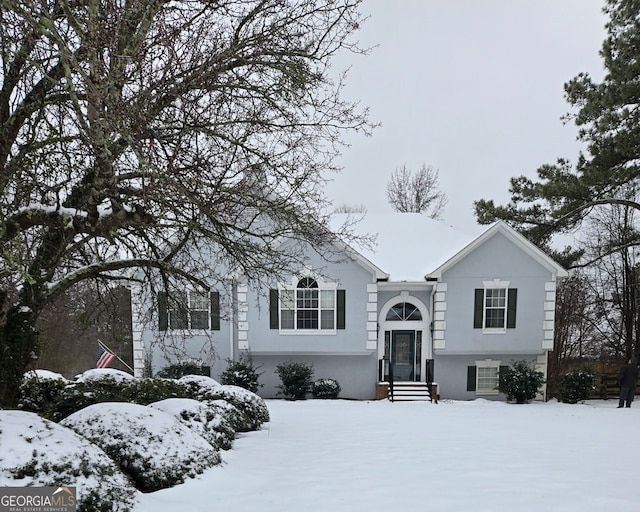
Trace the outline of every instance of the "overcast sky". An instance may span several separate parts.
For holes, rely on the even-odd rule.
[[[537,167],[563,156],[575,162],[579,147],[574,124],[564,125],[560,119],[570,109],[564,98],[563,84],[582,71],[600,79],[603,74],[599,52],[605,33],[604,0],[364,0],[363,11],[371,16],[358,35],[363,46],[379,45],[366,57],[350,57],[347,62],[352,65],[346,96],[370,106],[372,120],[382,123],[371,138],[352,135],[340,161],[345,169],[328,188],[329,195],[338,204],[365,205],[370,212],[391,210],[386,198],[386,184],[392,172],[403,163],[415,170],[425,163],[439,170],[441,188],[450,198],[444,214],[445,222],[460,228],[476,226],[471,203],[478,198],[493,199],[500,204],[508,202],[509,177],[523,174],[534,177]]]

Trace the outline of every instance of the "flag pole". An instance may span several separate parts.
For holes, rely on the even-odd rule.
[[[108,348],[108,346],[104,343],[101,340],[97,339],[99,345],[105,350],[110,353],[114,355],[118,361],[122,363],[126,368],[130,370],[133,375],[134,371],[134,370],[112,350]]]

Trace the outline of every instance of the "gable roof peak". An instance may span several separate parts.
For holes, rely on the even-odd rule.
[[[568,277],[568,271],[556,262],[552,258],[505,221],[500,219],[492,225],[469,244],[432,272],[425,276],[426,279],[440,279],[443,273],[461,260],[494,236],[499,233],[503,235],[550,272],[556,278]]]

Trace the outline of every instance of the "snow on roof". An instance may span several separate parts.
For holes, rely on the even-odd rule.
[[[441,265],[471,242],[487,228],[479,225],[476,229],[457,229],[444,222],[432,219],[423,214],[391,212],[387,213],[369,213],[356,225],[356,233],[377,235],[376,244],[373,248],[354,247],[359,253],[390,276],[389,281],[424,281],[424,276]]]

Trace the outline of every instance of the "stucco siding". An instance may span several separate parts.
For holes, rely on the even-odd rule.
[[[257,365],[261,365],[259,372],[263,372],[260,378],[260,383],[264,385],[257,393],[264,398],[276,398],[278,391],[277,387],[281,382],[275,371],[278,364],[289,361],[296,362],[302,362],[312,365],[314,372],[314,381],[323,378],[332,378],[337,380],[342,389],[339,398],[367,400],[375,398],[375,388],[377,380],[377,359],[373,353],[368,355],[358,356],[329,356],[316,354],[302,355],[293,355],[287,354],[266,356],[262,355],[254,356],[254,361]]]
[[[337,288],[345,290],[346,297],[345,308],[345,328],[324,332],[307,332],[303,330],[288,332],[270,328],[268,290],[250,290],[249,294],[248,327],[248,349],[254,354],[279,352],[286,353],[314,352],[364,354],[368,353],[373,349],[367,348],[369,315],[368,308],[370,296],[367,286],[372,282],[372,275],[351,259],[343,259],[334,263],[323,260],[321,256],[312,254],[308,257],[310,268],[321,269],[317,279],[337,284]],[[300,269],[299,272],[291,274],[286,284],[292,286],[301,275],[305,275],[306,269]],[[272,287],[277,288],[279,283],[272,283]]]
[[[434,380],[438,385],[439,394],[441,399],[462,400],[486,399],[491,400],[505,400],[505,396],[499,393],[493,394],[484,394],[473,391],[467,391],[467,372],[469,366],[475,366],[477,360],[486,358],[495,361],[500,361],[501,366],[510,366],[515,360],[524,360],[534,366],[539,356],[533,353],[515,355],[510,353],[489,353],[481,356],[477,355],[442,356],[437,358],[434,369]]]
[[[154,374],[171,364],[181,361],[193,360],[210,367],[212,377],[218,378],[220,372],[226,368],[225,359],[231,357],[231,337],[234,336],[232,327],[236,321],[231,303],[231,288],[226,289],[218,288],[220,294],[221,306],[220,330],[196,331],[159,331],[158,304],[152,300],[147,290],[132,295],[133,309],[133,323],[136,327],[134,334],[134,354],[136,355],[135,368],[137,376],[142,376],[146,359],[150,358],[151,367]]]
[[[478,353],[503,352],[517,354],[524,354],[542,350],[544,341],[545,315],[544,303],[547,296],[546,286],[552,275],[544,268],[501,234],[497,234],[443,274],[442,280],[446,285],[445,299],[446,303],[444,341],[444,348],[439,348],[436,353]],[[516,327],[503,332],[489,333],[480,328],[474,328],[473,322],[474,306],[474,289],[484,287],[484,282],[493,280],[508,283],[508,287],[517,289]]]

